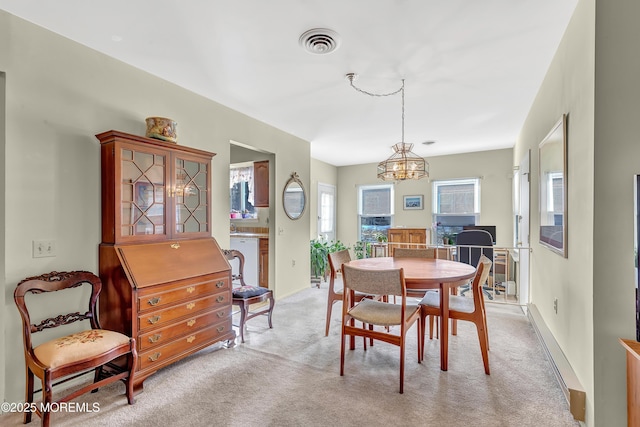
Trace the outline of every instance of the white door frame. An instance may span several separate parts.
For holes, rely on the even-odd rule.
[[[530,150],[527,150],[520,163],[518,171],[519,177],[519,187],[514,191],[519,191],[518,198],[517,215],[516,219],[519,223],[517,228],[518,232],[515,243],[516,247],[520,248],[518,251],[518,301],[521,306],[525,307],[529,304],[530,298],[530,282],[529,284],[530,270],[529,266],[530,260]]]
[[[336,241],[336,187],[333,185],[318,182],[318,189],[317,212],[317,232],[319,236],[327,241]],[[322,225],[325,218],[323,218],[323,196],[326,195],[332,199],[331,206],[329,208],[331,212],[328,212],[331,217],[328,231],[322,231],[323,229]]]

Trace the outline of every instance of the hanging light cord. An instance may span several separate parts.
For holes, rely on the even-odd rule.
[[[401,80],[402,84],[398,90],[392,92],[379,94],[369,92],[355,86],[353,81],[356,77],[356,73],[348,73],[346,76],[349,81],[352,88],[361,93],[374,97],[382,97],[391,96],[396,94],[401,93],[402,101],[402,122],[401,142],[404,143],[404,129],[405,111],[404,104],[405,102],[404,79]]]

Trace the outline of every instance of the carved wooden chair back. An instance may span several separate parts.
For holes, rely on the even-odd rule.
[[[227,259],[231,263],[238,262],[238,270],[232,269],[232,280],[238,280],[239,286],[232,286],[232,304],[239,307],[239,311],[241,316],[238,326],[242,343],[244,343],[244,332],[246,328],[246,322],[250,319],[260,315],[267,315],[269,328],[272,328],[272,315],[275,302],[273,291],[268,288],[246,284],[244,280],[244,274],[245,259],[243,253],[237,250],[233,249],[223,251]],[[254,310],[254,311],[249,310],[251,305],[260,303],[267,300],[269,301],[268,307]]]
[[[34,387],[34,374],[42,381],[43,409],[53,402],[53,386],[95,370],[93,382],[56,401],[65,402],[89,391],[96,390],[104,385],[120,380],[125,381],[127,398],[130,405],[134,402],[133,391],[133,376],[137,360],[135,340],[121,333],[101,329],[97,318],[96,305],[102,286],[100,279],[92,273],[85,271],[54,272],[24,279],[17,286],[14,292],[14,300],[22,319],[24,354],[27,373],[26,400],[28,404],[33,403]],[[87,310],[59,314],[36,323],[31,323],[31,316],[24,297],[28,294],[44,294],[69,289],[79,287],[89,283],[91,290]],[[91,329],[55,338],[34,347],[32,338],[32,334],[70,324],[87,319],[90,323]],[[43,426],[49,426],[51,412],[45,410],[37,410],[37,415],[41,416]],[[124,368],[110,362],[126,354],[128,362]],[[31,422],[31,412],[25,412],[24,423]]]

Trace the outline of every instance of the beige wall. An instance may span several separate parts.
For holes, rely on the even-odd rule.
[[[640,5],[636,2],[606,2],[602,0],[581,0],[578,5],[519,136],[514,152],[514,163],[518,163],[525,150],[531,149],[531,240],[532,244],[531,297],[587,392],[587,425],[626,425],[625,353],[617,341],[618,337],[635,338],[635,297],[633,247],[633,175],[640,172],[637,160],[640,150],[637,142],[640,88],[636,80],[640,70],[640,59],[628,53],[640,36],[635,18],[640,15]],[[538,144],[564,112],[568,114],[568,258],[563,258],[539,245],[538,158]],[[558,297],[558,314],[553,311],[553,299]]]
[[[4,228],[6,232],[4,247],[10,248],[0,260],[5,269],[3,291],[2,330],[4,335],[1,400],[19,402],[23,397],[24,373],[19,317],[10,295],[21,278],[55,270],[84,269],[97,272],[97,248],[100,241],[100,153],[95,134],[111,129],[137,134],[145,134],[144,118],[154,115],[171,117],[178,122],[178,143],[218,153],[212,161],[212,233],[223,248],[229,245],[228,167],[230,159],[230,141],[239,141],[275,155],[274,188],[282,188],[292,171],[297,171],[306,187],[310,181],[309,143],[299,139],[118,61],[0,11],[0,72],[6,72],[6,156],[2,165],[6,183]],[[309,214],[297,221],[290,221],[280,209],[276,209],[270,225],[282,231],[274,234],[273,252],[275,271],[274,285],[277,298],[285,297],[309,285],[309,259],[308,255]],[[30,242],[37,239],[56,239],[58,254],[55,258],[32,259]],[[275,192],[274,206],[281,206],[281,193]]]
[[[594,53],[594,0],[580,1],[523,126],[514,150],[514,163],[518,164],[527,149],[531,152],[530,196],[531,232],[531,301],[537,308],[587,391],[587,423],[594,426],[593,339],[593,268],[588,267],[593,265],[593,199]],[[567,224],[568,228],[567,250],[569,258],[564,258],[539,244],[539,166],[538,145],[557,122],[564,112],[568,115]],[[554,298],[558,298],[558,313],[554,313],[553,304]]]
[[[638,19],[640,15],[640,2],[596,0],[595,29],[595,107],[594,166],[593,311],[593,342],[595,425],[617,425],[609,420],[619,420],[623,426],[625,418],[625,382],[624,353],[618,342],[618,337],[635,339],[634,231],[633,176],[640,173],[640,82],[640,56],[636,53],[640,34]]]
[[[512,161],[513,153],[511,149],[506,149],[426,158],[430,165],[430,179],[400,182],[394,185],[394,202],[395,208],[394,225],[399,226],[432,228],[432,180],[481,177],[481,212],[479,224],[497,226],[497,244],[503,246],[512,246]],[[358,239],[358,212],[357,207],[358,185],[386,184],[376,177],[377,164],[338,167],[338,221],[339,227],[338,238],[351,247]],[[424,195],[424,210],[402,210],[402,204],[404,195]]]
[[[0,72],[0,159],[5,159],[5,125],[6,75],[4,72]],[[4,162],[0,162],[0,224],[5,224],[5,180],[4,167]],[[0,400],[5,396],[5,352],[0,350]],[[5,276],[5,265],[3,261],[5,254],[5,246],[3,243],[0,247],[0,283],[4,283],[3,279]],[[6,327],[0,328],[0,349],[2,349],[6,348],[5,339]],[[0,292],[0,307],[5,307],[7,292]],[[0,242],[5,243],[5,227],[0,227]],[[2,49],[1,42],[0,43],[0,50]]]
[[[309,193],[310,223],[310,240],[317,239],[318,237],[317,225],[318,211],[318,184],[326,184],[336,187],[336,201],[338,193],[337,184],[337,167],[315,159],[311,159],[311,187],[308,192]],[[336,224],[336,228],[340,228],[340,224]]]

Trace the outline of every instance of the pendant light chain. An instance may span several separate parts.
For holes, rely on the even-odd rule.
[[[401,142],[404,143],[405,137],[405,128],[404,124],[405,120],[405,97],[404,84],[405,80],[403,78],[402,80],[401,92],[402,102],[402,125]]]
[[[379,94],[366,91],[354,85],[353,81],[356,77],[356,73],[348,73],[346,76],[349,81],[352,88],[361,93],[374,97],[382,97],[391,96],[396,94],[401,93],[402,101],[401,99],[402,105],[401,127],[402,125],[401,134],[401,142],[404,143],[405,129],[404,123],[405,119],[405,83],[405,79],[402,79],[402,84],[400,88],[392,92]]]
[[[349,73],[345,75],[349,81],[352,88],[359,92],[372,97],[383,97],[390,96],[401,93],[401,101],[402,105],[401,116],[401,142],[393,145],[394,154],[386,160],[378,164],[378,171],[377,176],[385,181],[389,180],[398,181],[409,179],[419,179],[429,176],[428,165],[424,158],[418,156],[412,152],[413,144],[408,144],[404,142],[405,138],[405,80],[402,78],[402,84],[400,88],[392,92],[386,93],[375,93],[369,92],[355,86],[353,82],[357,75],[354,73]]]

